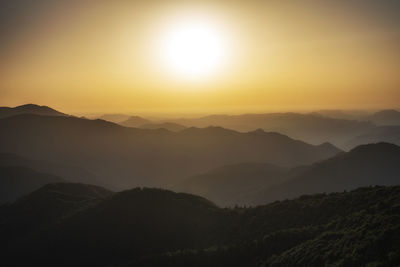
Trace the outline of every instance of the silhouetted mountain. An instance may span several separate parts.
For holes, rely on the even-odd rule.
[[[57,176],[52,175],[45,173],[38,172],[26,167],[16,166],[8,166],[6,167],[0,167],[0,203],[9,201],[13,201],[17,198],[23,195],[31,192],[41,187],[46,184],[50,183],[61,182],[66,181]]]
[[[141,125],[139,128],[146,129],[165,129],[170,131],[177,132],[186,129],[186,127],[182,125],[174,123],[164,122],[166,123],[153,123]]]
[[[55,110],[49,107],[45,106],[41,106],[33,104],[25,104],[27,105],[23,105],[15,107],[0,107],[0,118],[3,118],[21,114],[32,114],[50,116],[68,116],[68,115]]]
[[[373,123],[353,120],[337,119],[326,117],[320,115],[314,114],[286,113],[269,113],[265,114],[226,115],[213,115],[195,119],[184,119],[172,120],[185,126],[206,127],[211,125],[218,126],[239,131],[251,131],[260,128],[266,131],[278,132],[289,136],[293,138],[302,140],[309,143],[318,144],[325,142],[329,142],[339,146],[351,138],[361,134],[367,130],[374,127]]]
[[[263,163],[243,163],[241,164],[229,165],[218,168],[197,176],[190,177],[174,187],[175,190],[192,193],[203,196],[211,200],[221,206],[232,206],[239,204],[248,203],[251,198],[261,189],[281,183],[287,171],[285,168]]]
[[[133,127],[137,128],[141,126],[142,125],[146,124],[150,124],[151,122],[151,121],[138,116],[130,116],[128,119],[121,122],[118,124],[122,125],[126,127]]]
[[[352,139],[346,143],[346,147],[351,148],[353,148],[359,145],[372,143],[385,142],[392,143],[398,145],[400,145],[400,126],[381,126],[372,129],[363,134]]]
[[[400,125],[400,111],[394,110],[383,110],[374,114],[367,118],[373,122],[378,125],[386,125],[384,126],[393,125]]]
[[[366,266],[373,263],[380,266],[398,266],[400,262],[400,222],[399,218],[400,196],[400,187],[381,187],[363,188],[347,193],[321,194],[301,197],[293,200],[280,201],[254,208],[221,209],[201,197],[157,189],[135,189],[113,194],[103,189],[87,190],[88,185],[75,185],[67,189],[68,185],[57,184],[47,186],[10,205],[0,207],[2,265],[50,265],[56,262],[66,266],[88,265],[95,266],[125,265],[140,266],[323,266],[329,265]]]
[[[116,123],[120,123],[127,120],[130,116],[125,114],[105,114],[98,118],[100,119]]]
[[[359,146],[349,152],[341,154],[330,159],[316,163],[296,173],[285,182],[275,187],[268,187],[259,197],[254,204],[264,203],[278,199],[292,198],[304,194],[309,194],[323,192],[339,192],[345,190],[351,190],[362,186],[381,185],[400,185],[400,147],[392,144],[384,143],[379,143]]]
[[[277,133],[266,133],[261,130],[247,133],[241,133],[216,127],[212,127],[203,129],[191,128],[175,133],[164,129],[154,130],[128,128],[112,123],[100,120],[88,120],[71,117],[56,117],[29,115],[25,114],[6,118],[0,120],[0,152],[13,153],[26,157],[45,161],[60,162],[65,165],[81,166],[98,177],[101,184],[110,184],[122,188],[127,188],[139,185],[169,185],[173,182],[224,165],[245,162],[267,162],[278,165],[287,166],[292,166],[300,164],[307,164],[336,155],[340,150],[329,144],[313,146]]]
[[[148,267],[153,266],[173,267],[186,266],[198,267],[207,266],[217,267],[226,266],[300,266],[304,267],[313,266],[398,266],[400,262],[400,222],[399,217],[400,187],[375,187],[373,188],[363,188],[347,193],[333,193],[328,195],[322,194],[310,196],[305,196],[289,201],[277,202],[252,209],[240,209],[240,221],[230,222],[236,226],[233,236],[239,237],[237,241],[225,246],[213,246],[206,249],[189,249],[155,255],[146,256],[141,259],[132,261],[130,266]]]
[[[29,159],[15,154],[7,153],[0,153],[0,167],[15,166],[27,167],[36,171],[51,174],[62,178],[70,182],[79,182],[77,181],[93,184],[99,183],[97,177],[83,168],[78,166],[70,165],[49,161],[45,161]]]
[[[101,200],[114,194],[113,192],[101,187],[92,185],[75,183],[49,183],[37,189],[25,196],[20,198],[12,204],[6,204],[5,209],[13,213],[7,213],[7,216],[18,216],[12,219],[23,218],[29,224],[35,221],[40,221],[34,224],[47,224],[51,221],[67,216],[72,215],[69,213],[88,207]]]
[[[0,210],[0,231],[3,241],[2,247],[9,250],[13,245],[13,241],[22,242],[18,238],[23,238],[34,234],[43,230],[47,227],[54,224],[79,211],[94,205],[103,199],[113,194],[112,192],[100,187],[91,185],[68,183],[57,183],[53,184],[48,184],[25,196],[19,199],[14,203],[2,206]]]
[[[29,195],[25,199],[39,199],[30,203],[32,211],[40,210],[44,222],[40,227],[37,222],[36,218],[31,219],[35,221],[35,229],[43,228],[43,224],[47,226],[49,221],[59,218],[57,223],[50,227],[51,231],[30,231],[24,240],[19,243],[15,243],[10,252],[11,256],[15,252],[26,254],[24,261],[40,262],[44,263],[61,262],[65,264],[83,264],[106,265],[110,263],[140,257],[141,255],[155,253],[182,248],[191,248],[204,247],[212,243],[212,233],[217,233],[218,227],[222,227],[219,222],[222,212],[212,203],[200,197],[192,195],[156,189],[135,189],[115,194],[110,197],[108,191],[104,201],[95,196],[88,199],[85,193],[85,186],[79,185],[79,190],[69,190],[67,197],[72,199],[67,201],[64,196],[65,192],[53,194],[53,190],[40,190]],[[2,215],[7,214],[16,214],[12,219],[13,225],[19,225],[15,218],[19,216],[29,224],[31,220],[25,216],[26,211],[20,209],[14,210],[21,204],[17,203],[5,208]],[[53,210],[55,203],[63,208]],[[94,201],[100,202],[95,205]]]

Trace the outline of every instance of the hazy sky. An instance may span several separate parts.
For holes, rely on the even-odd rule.
[[[26,103],[34,103],[51,106],[66,112],[129,112],[133,113],[190,112],[202,113],[223,112],[257,112],[274,110],[388,108],[399,108],[400,96],[400,1],[369,0],[347,1],[174,1],[120,1],[2,0],[0,5],[0,105],[13,106]],[[175,36],[180,33],[176,21],[182,26],[188,24],[194,16],[209,28],[203,36],[211,36],[211,48],[193,59],[198,60],[215,55],[218,67],[204,65],[209,72],[194,79],[186,79],[183,74],[172,72],[173,64],[163,62],[160,55],[170,41],[168,35]],[[184,54],[179,60],[192,60]],[[210,43],[199,43],[200,49]],[[175,51],[169,58],[177,56]]]

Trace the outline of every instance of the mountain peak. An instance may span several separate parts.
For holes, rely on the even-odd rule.
[[[32,108],[39,107],[43,107],[45,106],[41,106],[36,104],[28,103],[29,104],[25,104],[18,106],[14,107],[17,108]]]
[[[128,127],[139,127],[144,124],[148,124],[152,122],[151,121],[147,119],[143,118],[139,116],[130,116],[129,118],[124,121],[120,122],[121,125]]]
[[[34,104],[28,103],[30,104],[26,104],[14,107],[0,107],[0,118],[2,118],[23,114],[31,114],[49,116],[68,116],[68,115],[51,108],[47,106],[42,106]]]

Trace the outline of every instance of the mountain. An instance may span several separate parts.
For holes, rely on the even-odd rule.
[[[3,118],[21,114],[32,114],[50,116],[69,116],[66,114],[62,113],[47,106],[41,106],[33,104],[25,104],[27,105],[23,105],[15,107],[0,107],[0,118]]]
[[[61,182],[66,182],[62,178],[52,175],[35,171],[26,167],[9,166],[7,167],[0,167],[0,203],[8,202],[13,201],[17,198],[23,195],[31,192],[41,187],[46,184],[50,183]]]
[[[127,120],[130,116],[125,114],[105,114],[100,117],[99,118],[99,119],[116,123],[120,123]]]
[[[154,130],[129,128],[101,120],[90,120],[71,117],[40,116],[27,114],[5,118],[0,120],[0,153],[14,153],[25,157],[43,161],[59,162],[65,165],[80,166],[97,177],[98,184],[106,184],[122,189],[140,185],[167,186],[179,180],[220,166],[245,162],[268,162],[275,165],[290,166],[301,164],[309,164],[335,155],[341,151],[329,144],[314,146],[277,133],[268,133],[261,130],[246,133],[242,133],[217,127],[201,128],[189,128],[176,133],[162,129]]]
[[[278,199],[290,198],[306,194],[310,194],[322,192],[340,192],[344,190],[351,190],[362,186],[381,185],[400,185],[400,174],[400,147],[389,143],[379,143],[377,144],[362,145],[353,149],[349,152],[340,154],[330,159],[313,164],[305,168],[293,175],[281,184],[274,187],[270,187],[265,190],[253,204],[264,203]]]
[[[329,159],[309,165],[305,165],[292,168],[284,168],[262,163],[247,163],[224,166],[199,175],[188,178],[171,188],[178,191],[189,192],[203,196],[213,201],[222,207],[240,205],[258,205],[267,203],[275,200],[295,197],[305,194],[324,192],[339,192],[354,189],[362,186],[383,185],[400,185],[400,179],[398,175],[400,171],[400,147],[386,143],[379,143],[360,146],[347,153],[342,153]]]
[[[14,245],[3,248],[9,250],[7,254],[22,253],[26,258],[21,261],[48,263],[59,262],[69,265],[84,264],[100,266],[111,263],[138,257],[143,254],[164,252],[167,248],[173,250],[180,248],[203,247],[212,243],[206,238],[223,226],[218,221],[224,212],[220,210],[212,203],[200,197],[192,195],[157,189],[142,189],[138,188],[114,194],[105,191],[106,195],[100,194],[101,200],[98,195],[92,196],[85,191],[93,192],[92,188],[87,188],[87,185],[74,185],[73,190],[66,190],[68,185],[58,184],[55,192],[46,188],[37,191],[4,209],[1,217],[6,218],[5,228],[10,227],[7,218],[11,217],[10,222],[17,226],[15,232],[19,233],[18,228],[23,220],[27,223],[34,222],[34,227],[28,226],[31,230],[27,232],[25,238],[15,240],[6,232],[6,238]],[[40,210],[39,223],[37,218],[28,219],[27,216],[37,210]],[[27,211],[18,207],[28,203],[20,203],[30,199],[31,209]],[[60,204],[61,208],[53,209]],[[53,184],[46,187],[54,187]],[[50,223],[56,219],[56,223]]]
[[[394,110],[384,110],[377,112],[367,118],[373,122],[377,125],[382,125],[386,126],[391,125],[400,125],[400,111]]]
[[[181,124],[188,127],[207,127],[211,125],[244,132],[251,131],[260,128],[266,131],[278,132],[289,136],[292,138],[299,139],[312,144],[319,144],[325,142],[329,142],[338,146],[342,145],[351,138],[357,136],[374,127],[374,125],[370,122],[354,120],[333,118],[322,116],[318,114],[284,113],[268,113],[264,114],[225,115],[212,115],[204,117],[191,119],[181,119],[173,120],[173,122]]]
[[[17,166],[29,168],[39,172],[45,173],[57,176],[65,180],[72,182],[78,182],[78,181],[87,183],[94,184],[100,183],[95,175],[89,172],[83,168],[79,166],[75,165],[71,165],[50,161],[45,161],[33,159],[29,159],[15,154],[9,153],[0,153],[0,167],[8,167],[10,166],[15,167]]]
[[[114,194],[113,192],[101,187],[92,185],[75,183],[49,183],[20,198],[13,203],[4,205],[2,211],[7,211],[2,214],[7,216],[6,219],[11,221],[20,220],[25,220],[27,224],[34,224],[38,226],[40,224],[48,224],[67,216],[71,215],[72,212],[75,212],[91,206],[95,203]]]
[[[186,129],[186,127],[182,125],[176,123],[172,123],[167,122],[163,123],[156,123],[144,124],[139,127],[139,128],[146,129],[165,129],[170,131],[177,132]]]
[[[15,241],[20,243],[20,239],[34,234],[41,231],[50,225],[56,224],[60,221],[73,214],[91,206],[112,195],[112,192],[100,187],[91,185],[70,183],[55,183],[53,184],[48,184],[15,201],[14,203],[1,206],[0,213],[0,233],[4,242],[0,247],[3,251],[6,249],[11,249]]]
[[[347,193],[321,194],[301,197],[293,200],[274,203],[252,209],[240,209],[240,220],[230,223],[234,225],[232,236],[238,240],[222,246],[214,246],[203,249],[194,249],[178,250],[157,255],[144,256],[140,259],[131,261],[127,266],[138,266],[142,267],[157,266],[171,267],[188,266],[200,267],[205,266],[247,266],[299,266],[303,267],[314,266],[398,266],[400,262],[400,219],[399,215],[400,187],[374,187],[372,188],[363,188]],[[232,229],[228,224],[227,229]]]
[[[204,197],[211,200],[221,206],[232,206],[248,202],[248,198],[255,195],[262,188],[273,186],[282,182],[287,171],[287,169],[269,164],[263,163],[243,163],[239,164],[229,165],[217,168],[203,174],[194,176],[187,179],[175,186],[174,189],[179,191],[193,193]]]
[[[222,209],[201,197],[158,189],[140,188],[114,193],[87,185],[56,184],[46,186],[12,204],[0,208],[0,222],[2,265],[50,265],[55,262],[68,266],[229,266],[372,266],[398,266],[400,262],[400,219],[399,215],[400,197],[400,187],[372,187],[341,193],[309,195],[291,200],[279,201],[254,208]]]
[[[141,125],[150,124],[151,124],[151,121],[138,116],[130,116],[129,118],[119,123],[121,125],[127,127],[133,127],[137,128],[141,126]]]
[[[363,134],[351,139],[346,143],[346,147],[351,148],[353,148],[359,145],[372,143],[385,142],[392,143],[398,145],[400,145],[400,126],[381,126],[372,129]]]

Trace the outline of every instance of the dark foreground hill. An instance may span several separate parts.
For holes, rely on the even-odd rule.
[[[0,220],[2,265],[23,265],[108,266],[113,265],[154,266],[361,266],[372,264],[376,266],[398,266],[400,259],[400,187],[374,187],[358,189],[353,192],[311,195],[253,208],[221,209],[205,199],[192,195],[156,189],[134,189],[115,194],[101,188],[79,184],[58,184],[46,186],[12,204],[0,207]]]
[[[239,242],[223,246],[213,246],[205,249],[191,250],[183,250],[157,255],[151,255],[135,261],[131,261],[131,266],[270,266],[400,266],[400,187],[375,187],[373,188],[363,188],[347,193],[338,193],[304,196],[297,199],[269,204],[252,209],[243,209],[240,214],[240,221],[237,234]]]
[[[16,247],[29,241],[29,236],[39,232],[48,230],[65,218],[79,211],[94,205],[106,197],[112,195],[113,193],[101,187],[90,185],[67,183],[56,183],[54,184],[48,184],[33,192],[19,199],[15,203],[0,205],[0,234],[2,237],[2,243],[1,247],[2,251],[7,250],[17,252]]]
[[[41,106],[33,104],[25,104],[27,105],[23,105],[15,107],[0,107],[0,118],[3,118],[17,115],[22,114],[31,114],[49,116],[69,116],[66,114],[62,113],[47,106]]]
[[[316,146],[292,139],[282,134],[259,131],[241,133],[217,127],[201,128],[189,128],[175,133],[163,129],[153,130],[129,128],[101,120],[90,120],[70,117],[39,116],[27,114],[0,119],[0,152],[13,153],[38,160],[57,162],[66,165],[80,166],[100,179],[98,184],[108,184],[120,188],[129,188],[139,185],[150,185],[155,186],[168,185],[182,178],[204,172],[223,165],[245,162],[267,162],[278,165],[291,166],[310,163],[328,158],[340,152],[337,148],[327,143]],[[80,182],[90,182],[84,180]]]

